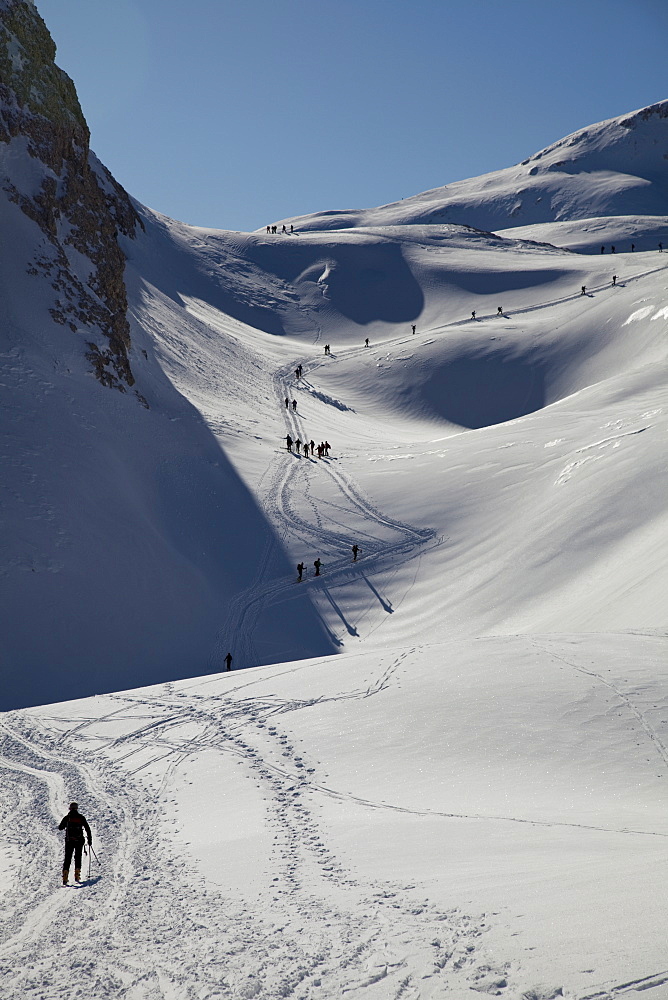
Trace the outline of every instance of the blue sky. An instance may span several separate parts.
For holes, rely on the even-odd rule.
[[[666,55],[668,48],[668,3],[663,0],[339,0],[325,4],[304,0],[92,0],[37,0],[37,6],[57,44],[57,63],[73,77],[91,132],[92,147],[130,193],[156,210],[191,224],[248,231],[285,217],[318,210],[370,207],[512,164],[580,127],[667,98]]]

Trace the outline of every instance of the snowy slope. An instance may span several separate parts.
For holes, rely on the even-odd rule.
[[[14,916],[0,958],[7,998],[92,995],[102,998],[449,997],[636,997],[665,1000],[668,977],[665,961],[666,784],[668,769],[665,641],[658,636],[618,632],[605,635],[540,635],[421,645],[271,666],[3,716],[3,763],[11,780],[4,785],[6,905]],[[73,794],[93,822],[98,859],[81,889],[57,889],[59,851],[53,828]],[[23,863],[11,840],[16,807],[32,816]]]
[[[668,101],[664,100],[646,108],[581,129],[514,166],[431,190],[395,203],[368,210],[330,211],[280,221],[293,224],[299,231],[341,229],[362,226],[428,224],[457,224],[492,230],[557,221],[621,215],[664,216],[663,242],[668,244],[665,220],[668,203]]]
[[[56,108],[2,97],[0,232],[3,366],[3,706],[0,726],[1,983],[7,1000],[277,998],[473,999],[483,993],[523,1000],[668,998],[665,928],[668,744],[666,509],[668,255],[656,252],[665,221],[665,103],[576,133],[520,166],[367,213],[312,216],[293,235],[191,229],[132,202],[86,149],[87,132],[73,89],[59,76],[43,32],[37,70],[15,57],[37,15],[25,0],[0,0],[12,38],[0,37],[20,95],[30,79],[58,81],[68,99]],[[59,887],[60,844],[53,830],[74,797],[92,824],[98,857],[81,887]],[[332,446],[327,458],[287,452],[285,435]],[[62,127],[78,135],[77,159],[57,157]],[[27,151],[36,116],[54,143]],[[220,674],[229,649],[235,670]]]

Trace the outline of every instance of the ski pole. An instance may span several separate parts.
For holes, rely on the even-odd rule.
[[[90,850],[95,858],[95,859],[100,866],[101,864],[97,855],[92,847],[92,844],[89,844]]]

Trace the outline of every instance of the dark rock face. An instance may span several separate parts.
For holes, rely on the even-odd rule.
[[[54,64],[56,47],[31,0],[0,0],[0,143],[11,144],[26,161],[26,177],[41,173],[41,184],[21,184],[19,169],[10,176],[0,175],[0,183],[10,200],[37,224],[48,241],[47,249],[29,267],[29,274],[48,276],[56,295],[51,318],[80,335],[93,371],[102,384],[124,391],[135,383],[128,357],[130,341],[124,273],[125,259],[118,243],[118,234],[134,238],[136,225],[142,225],[126,193],[89,151],[89,132],[71,79]],[[83,276],[79,253],[90,262]]]

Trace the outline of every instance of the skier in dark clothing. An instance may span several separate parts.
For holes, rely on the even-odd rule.
[[[614,253],[616,252],[616,249],[614,245],[612,245],[611,248],[611,252]]]
[[[581,287],[581,295],[585,295],[586,293],[586,286],[584,285],[582,286]]]
[[[497,309],[497,316],[502,316],[503,314],[503,310],[501,306],[500,305]]]
[[[92,841],[92,835],[86,819],[78,811],[78,805],[75,801],[69,805],[69,813],[60,821],[59,830],[65,830],[65,852],[62,875],[63,885],[68,885],[70,863],[73,853],[75,858],[75,882],[81,882],[81,870],[82,852],[84,845],[84,831],[90,848]]]
[[[353,561],[356,561],[359,549],[358,545],[357,544],[353,544],[352,549],[353,557]]]
[[[324,450],[325,454],[325,457],[328,457],[331,446],[328,441],[325,441],[323,445]]]
[[[291,452],[292,450],[293,439],[291,438],[290,434],[287,434],[286,437],[287,450]]]
[[[412,330],[413,336],[416,332],[416,326],[414,323],[412,326]]]
[[[303,562],[301,562],[297,564],[298,577],[298,581],[302,581],[304,566]]]
[[[294,398],[292,401],[292,410],[295,411],[296,411],[297,407],[297,402]]]
[[[311,456],[315,455],[314,454],[315,448],[315,443],[312,439],[310,442]]]
[[[631,252],[634,252],[635,250],[635,245],[633,242],[631,245]]]
[[[290,408],[289,407],[289,400],[287,396],[284,401],[286,409]]]
[[[231,666],[233,658],[230,652],[229,654],[229,651],[225,658],[226,668],[227,671],[231,671]]]
[[[300,454],[301,444],[301,443],[300,439],[296,439],[295,444],[295,446],[297,454]]]
[[[365,347],[367,347],[367,349],[370,345],[368,336],[365,340]]]
[[[476,312],[474,309],[471,314],[471,319],[475,320],[476,316]]]
[[[613,275],[612,280],[612,285],[614,286],[616,285],[617,275]]]
[[[601,247],[601,254],[604,254],[605,252],[605,247],[603,244]]]
[[[321,562],[319,558],[317,558],[314,562],[315,572],[315,576],[319,576],[320,572]]]

